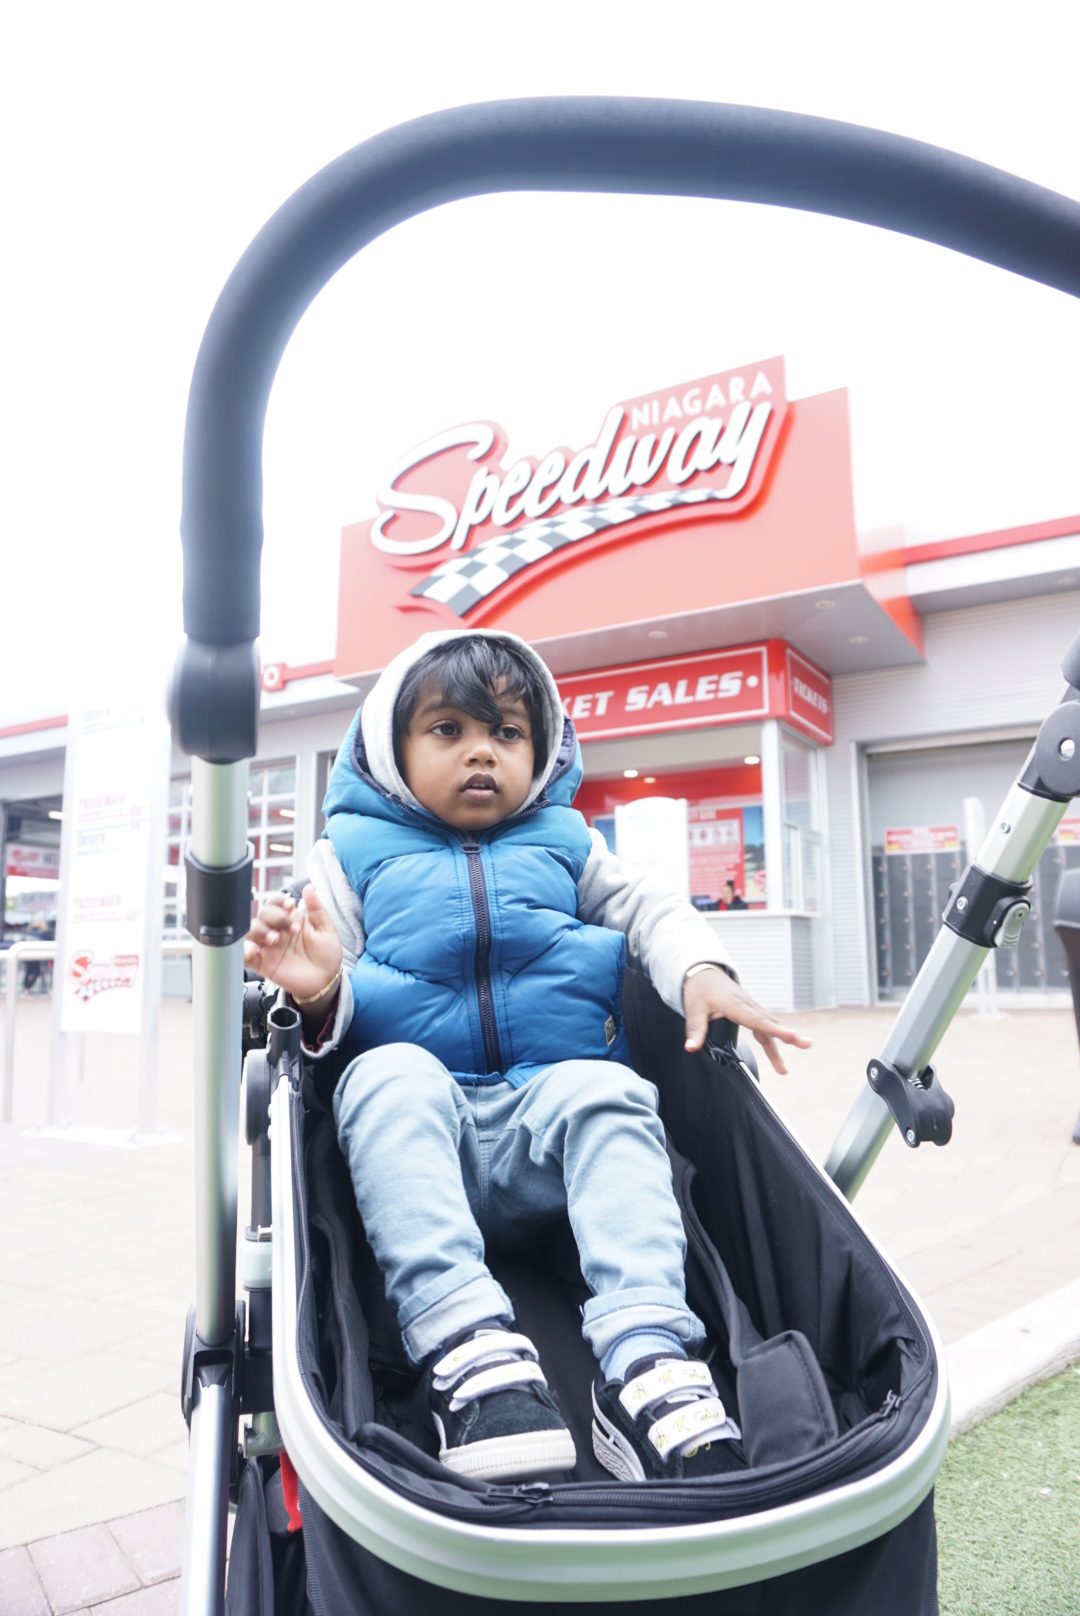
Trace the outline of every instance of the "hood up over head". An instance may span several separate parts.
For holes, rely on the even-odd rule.
[[[349,786],[358,774],[367,774],[386,794],[416,809],[421,807],[401,774],[394,752],[393,715],[398,695],[409,669],[433,648],[457,638],[478,637],[506,644],[534,669],[545,697],[543,733],[535,738],[537,756],[544,758],[522,810],[534,803],[546,789],[550,799],[569,806],[580,782],[582,771],[580,751],[572,725],[564,713],[555,680],[545,663],[527,642],[508,632],[474,629],[427,632],[391,660],[367,696],[342,745],[331,776],[324,807],[325,815],[356,808]]]

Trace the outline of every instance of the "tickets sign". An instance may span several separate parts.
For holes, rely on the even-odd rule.
[[[829,677],[782,642],[769,642],[700,655],[656,660],[559,678],[558,683],[563,705],[581,740],[602,740],[629,735],[751,722],[777,716],[826,745],[832,740],[832,691]]]
[[[830,678],[788,646],[785,655],[787,717],[800,728],[819,741],[830,744],[834,739],[832,690]]]

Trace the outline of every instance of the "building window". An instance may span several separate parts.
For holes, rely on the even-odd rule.
[[[254,896],[256,907],[270,894],[292,880],[295,866],[294,835],[296,780],[295,764],[290,762],[251,770],[248,797],[248,836],[254,847],[255,861],[253,876]]]

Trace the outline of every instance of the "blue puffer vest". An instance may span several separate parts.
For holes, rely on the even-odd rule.
[[[590,851],[589,829],[570,804],[581,778],[580,752],[568,722],[556,769],[537,802],[517,816],[469,839],[429,813],[406,804],[380,786],[368,772],[358,716],[338,753],[325,800],[326,829],[344,873],[362,901],[366,946],[351,976],[356,1009],[347,1043],[353,1052],[396,1040],[419,1044],[438,1057],[461,1083],[505,1081],[518,1088],[544,1066],[570,1058],[630,1059],[622,1028],[621,994],[626,948],[624,935],[577,919],[577,885]]]

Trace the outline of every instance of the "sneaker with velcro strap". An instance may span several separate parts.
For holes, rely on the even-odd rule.
[[[736,1468],[729,1445],[741,1437],[739,1426],[727,1413],[706,1364],[689,1358],[650,1356],[632,1364],[624,1381],[596,1381],[593,1391],[593,1447],[597,1460],[614,1476],[627,1481],[682,1479],[716,1474]]]
[[[529,1337],[502,1328],[486,1326],[472,1331],[441,1350],[428,1369],[430,1403],[439,1441],[439,1460],[452,1471],[475,1480],[494,1481],[526,1480],[572,1471],[577,1458],[573,1440],[555,1403]]]

